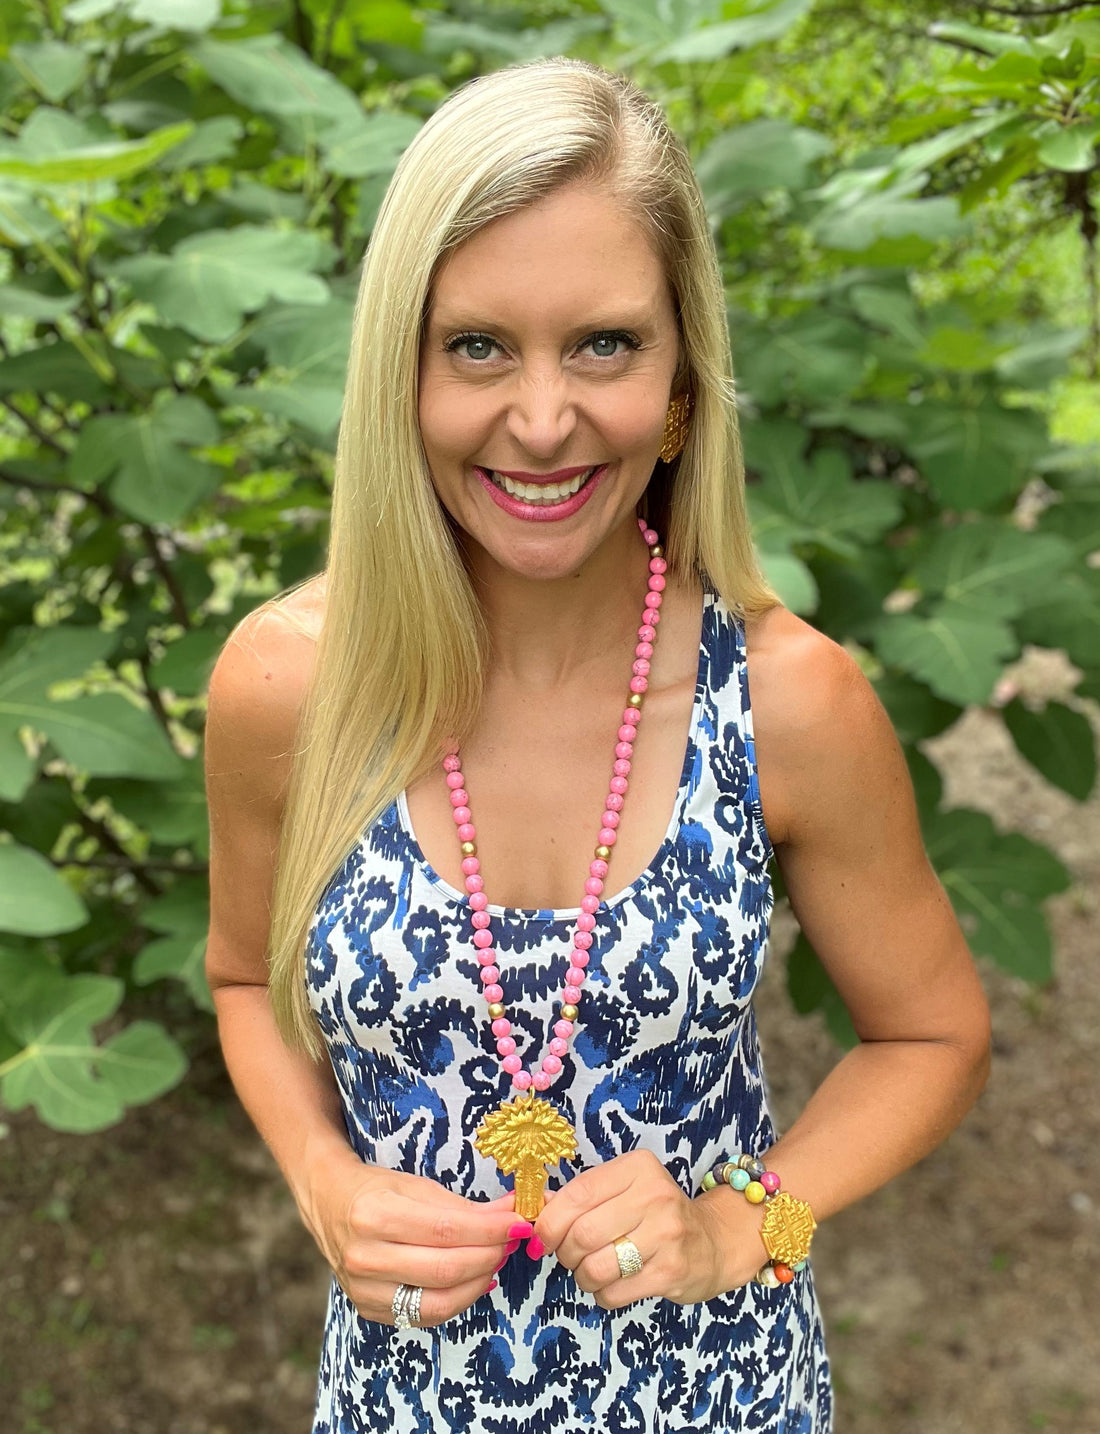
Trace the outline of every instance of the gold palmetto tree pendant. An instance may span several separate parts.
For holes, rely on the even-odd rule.
[[[574,1158],[577,1149],[575,1130],[549,1103],[537,1097],[533,1091],[520,1095],[487,1114],[474,1137],[475,1146],[482,1154],[493,1158],[503,1174],[514,1174],[515,1212],[523,1218],[533,1222],[543,1209],[547,1167],[564,1158]]]

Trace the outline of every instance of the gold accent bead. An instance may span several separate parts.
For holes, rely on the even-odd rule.
[[[505,1015],[505,1007],[503,1003],[497,1002],[489,1003],[488,1011],[491,1018],[495,1020]]]
[[[632,692],[627,699],[628,705],[636,708],[640,708],[642,704],[643,696],[642,694]]]
[[[578,1014],[578,1007],[571,1004],[563,1004],[561,1008],[561,1018],[571,1021],[575,1021]]]
[[[657,544],[649,548],[650,557],[655,558],[660,558],[664,556],[664,550],[662,545]]]
[[[477,850],[475,842],[461,842],[461,850],[464,857],[472,857],[476,855]]]
[[[595,846],[595,857],[606,861],[610,859],[611,849],[607,845],[602,844]]]

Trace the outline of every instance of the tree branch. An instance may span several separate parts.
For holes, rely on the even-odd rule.
[[[49,433],[43,429],[34,418],[23,412],[10,398],[2,397],[0,401],[15,417],[19,419],[38,440],[42,444],[51,448],[66,458],[70,456],[69,451]]]

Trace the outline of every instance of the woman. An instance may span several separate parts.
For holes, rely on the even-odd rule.
[[[211,680],[207,763],[212,835],[209,976],[229,1071],[333,1271],[314,1432],[443,1430],[501,1434],[591,1430],[828,1432],[833,1421],[829,1369],[807,1251],[815,1224],[886,1182],[941,1142],[978,1095],[988,1070],[988,1013],[966,944],[923,850],[907,770],[886,716],[850,656],[781,607],[759,573],[749,538],[721,279],[695,175],[659,112],[630,82],[581,61],[559,59],[508,68],[463,87],[424,125],[393,177],[364,264],[339,444],[326,578],[249,617],[226,645]],[[833,977],[861,1037],[780,1140],[769,1114],[751,1001],[767,942],[773,853],[799,920]]]

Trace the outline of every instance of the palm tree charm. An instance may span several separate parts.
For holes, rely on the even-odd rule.
[[[515,1211],[524,1219],[534,1221],[543,1208],[547,1166],[555,1164],[563,1157],[573,1158],[576,1153],[575,1129],[548,1103],[529,1091],[504,1104],[485,1117],[474,1138],[475,1145],[482,1154],[495,1159],[502,1174],[514,1173]]]

